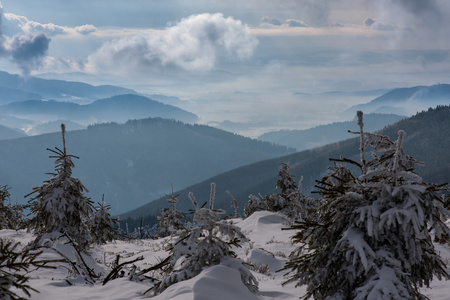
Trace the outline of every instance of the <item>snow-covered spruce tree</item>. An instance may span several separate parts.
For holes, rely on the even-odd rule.
[[[276,188],[281,190],[279,194],[270,194],[262,198],[262,200],[252,195],[249,196],[249,201],[244,208],[244,212],[247,217],[257,210],[265,210],[283,213],[291,219],[295,221],[303,220],[309,218],[310,212],[312,210],[317,206],[318,201],[310,197],[304,195],[300,190],[290,174],[290,166],[286,163],[282,163],[278,174],[279,178],[276,184]]]
[[[204,269],[211,266],[221,264],[236,269],[240,272],[242,281],[252,292],[256,293],[258,290],[258,284],[255,278],[245,265],[243,261],[237,258],[231,246],[241,247],[241,242],[247,241],[247,239],[240,229],[232,224],[232,222],[223,221],[219,221],[221,215],[225,213],[225,210],[214,209],[215,189],[215,183],[211,183],[211,189],[210,204],[208,208],[199,206],[192,192],[188,195],[195,208],[193,218],[194,225],[191,229],[187,229],[170,248],[169,264],[167,268],[168,275],[164,278],[151,289],[155,294],[159,294],[172,284],[195,277]]]
[[[305,220],[309,218],[312,211],[317,207],[318,201],[314,199],[303,194],[299,187],[295,182],[292,177],[290,172],[290,168],[289,164],[283,163],[281,166],[279,173],[279,178],[276,185],[276,188],[280,188],[281,192],[278,196],[283,199],[284,207],[279,207],[282,209],[278,210],[283,213],[294,221],[298,221]],[[299,184],[300,186],[303,178],[302,177]]]
[[[267,209],[266,205],[262,202],[260,198],[250,193],[248,203],[244,205],[244,215],[245,217],[249,217],[251,215],[256,211],[260,211],[267,210]]]
[[[39,244],[43,235],[47,233],[59,233],[66,234],[75,243],[78,250],[86,250],[92,239],[88,225],[89,220],[93,210],[92,201],[83,194],[87,190],[79,179],[72,177],[72,170],[75,166],[72,161],[72,158],[79,158],[72,155],[68,155],[66,151],[65,134],[65,127],[63,123],[62,126],[63,151],[55,146],[55,150],[46,148],[57,156],[50,156],[50,158],[56,158],[55,165],[55,169],[56,173],[50,173],[52,177],[41,186],[34,187],[32,193],[26,196],[36,193],[37,195],[29,201],[30,210],[33,217],[29,220],[28,228],[34,231],[38,236],[35,242]]]
[[[295,182],[292,178],[290,174],[290,168],[289,164],[282,163],[278,174],[279,178],[276,184],[276,188],[281,189],[281,193],[277,194],[270,194],[262,199],[266,206],[267,210],[275,212],[285,210],[289,205],[289,201],[295,201],[295,198],[297,198],[297,187]]]
[[[0,186],[0,229],[18,229],[22,226],[23,220],[23,207],[17,204],[12,206],[10,201],[10,197],[9,188],[6,186]]]
[[[157,217],[159,222],[155,235],[155,237],[160,238],[169,236],[178,232],[185,229],[185,214],[182,212],[176,209],[176,205],[178,202],[178,198],[177,200],[178,195],[175,195],[173,191],[173,185],[171,185],[171,195],[167,197],[167,201],[171,204],[170,208],[162,208],[162,215]]]
[[[99,207],[95,209],[95,211],[89,222],[89,227],[93,241],[94,243],[99,244],[103,244],[109,241],[114,240],[114,236],[115,232],[114,233],[113,225],[116,221],[116,219],[112,218],[108,211],[110,209],[110,205],[105,205],[105,202],[103,198],[101,205],[99,202]]]
[[[400,130],[397,142],[392,142],[389,137],[363,132],[362,112],[358,112],[358,122],[360,126],[360,147],[361,159],[360,163],[344,158],[334,160],[338,163],[332,168],[331,172],[318,182],[322,202],[318,209],[319,221],[300,222],[290,228],[299,230],[293,237],[294,242],[300,243],[300,247],[294,251],[284,269],[289,270],[290,278],[286,283],[295,282],[299,285],[307,285],[307,292],[304,298],[329,299],[427,299],[419,291],[420,287],[429,285],[435,275],[438,279],[449,278],[444,264],[434,248],[430,232],[433,228],[437,237],[442,237],[450,231],[442,221],[450,215],[443,205],[442,185],[425,183],[414,171],[415,160],[405,154],[402,145],[405,133]],[[345,163],[356,165],[361,171],[360,176],[354,176]],[[367,161],[364,155],[369,144],[375,151],[371,160]]]

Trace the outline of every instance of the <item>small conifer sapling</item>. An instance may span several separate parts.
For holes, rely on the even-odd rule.
[[[162,215],[157,217],[159,222],[155,236],[155,237],[160,238],[169,236],[178,232],[185,229],[185,214],[175,208],[178,202],[177,197],[180,195],[175,195],[173,190],[173,186],[171,183],[171,195],[167,197],[167,201],[171,204],[170,208],[162,208]]]
[[[93,211],[92,201],[85,196],[84,192],[88,190],[78,178],[72,177],[72,170],[75,166],[71,159],[79,157],[67,154],[65,138],[65,125],[61,124],[63,144],[63,150],[56,147],[48,150],[55,154],[49,158],[55,158],[55,169],[56,173],[50,173],[51,178],[45,182],[42,186],[34,187],[33,192],[28,195],[35,194],[37,195],[29,201],[29,205],[32,216],[29,222],[28,227],[38,235],[36,242],[39,244],[43,235],[49,233],[61,233],[66,234],[76,243],[76,247],[80,250],[86,250],[92,239],[88,225],[88,222]]]
[[[248,241],[240,229],[232,224],[232,222],[220,221],[220,216],[224,214],[225,210],[214,209],[215,189],[215,183],[211,184],[210,202],[209,207],[200,207],[197,202],[193,193],[189,193],[189,197],[195,208],[193,218],[194,226],[186,230],[180,237],[170,248],[170,254],[167,269],[168,275],[164,278],[151,289],[157,295],[174,283],[192,278],[199,274],[202,270],[211,266],[221,264],[236,269],[240,272],[242,281],[252,292],[256,292],[258,283],[252,274],[240,259],[237,258],[231,246],[240,247],[242,242]]]

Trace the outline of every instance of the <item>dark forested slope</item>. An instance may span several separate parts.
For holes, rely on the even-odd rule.
[[[209,199],[210,182],[215,182],[217,186],[215,207],[225,209],[231,212],[230,204],[231,198],[225,191],[229,190],[237,199],[241,210],[248,199],[248,194],[265,195],[276,191],[275,187],[278,171],[281,163],[289,162],[291,166],[291,172],[298,181],[303,175],[303,192],[308,195],[314,188],[315,180],[320,179],[327,171],[328,167],[332,165],[328,158],[337,158],[341,155],[359,161],[359,138],[352,138],[347,140],[327,145],[320,148],[308,150],[285,156],[267,160],[244,166],[208,179],[203,182],[179,191],[179,209],[187,211],[190,207],[188,196],[189,191],[194,192],[198,201],[202,202]],[[406,135],[403,146],[406,152],[418,160],[426,163],[425,166],[419,166],[417,172],[428,182],[445,183],[450,182],[450,106],[440,106],[434,109],[430,109],[398,122],[384,129],[379,133],[390,136],[393,141],[397,139],[398,129],[406,130]],[[159,213],[159,208],[168,205],[164,197],[136,210],[122,215],[122,218],[132,217],[137,219],[141,216]],[[348,133],[349,137],[355,136]],[[170,192],[168,187],[166,193]]]
[[[68,131],[66,139],[69,153],[81,157],[75,160],[74,176],[80,178],[90,191],[88,195],[97,203],[104,193],[107,204],[112,204],[112,213],[116,214],[133,209],[161,196],[166,192],[172,182],[180,188],[194,184],[215,175],[249,163],[280,156],[290,152],[286,147],[273,145],[202,125],[189,125],[179,122],[158,118],[130,121],[122,125],[113,123],[90,126],[86,130]],[[54,160],[47,157],[52,154],[45,148],[62,147],[60,132],[11,140],[0,141],[0,184],[11,186],[12,199],[24,203],[23,196],[31,192],[32,187],[39,185],[49,176],[44,174],[54,170]]]
[[[13,139],[26,136],[25,132],[22,131],[17,129],[10,128],[6,126],[0,125],[0,140],[9,139]]]

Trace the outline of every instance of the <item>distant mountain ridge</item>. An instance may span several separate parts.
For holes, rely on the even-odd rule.
[[[429,107],[434,107],[437,105],[450,105],[450,84],[438,84],[431,86],[418,86],[407,88],[398,88],[384,94],[365,104],[360,104],[352,107],[347,111],[354,114],[357,110],[361,110],[367,113],[390,113],[410,116],[419,111],[425,110]]]
[[[128,94],[114,96],[109,98],[97,100],[89,104],[82,105],[71,102],[61,102],[52,100],[48,101],[40,100],[30,100],[22,102],[15,102],[0,106],[0,110],[3,113],[21,117],[25,119],[49,121],[59,119],[65,119],[81,123],[87,124],[106,122],[125,122],[130,119],[136,119],[152,117],[159,117],[173,119],[189,123],[197,122],[198,118],[195,114],[186,111],[174,106],[161,103],[140,95]]]
[[[57,121],[52,121],[48,122],[35,126],[28,131],[27,134],[32,136],[33,135],[45,134],[46,133],[60,132],[61,128],[61,124],[64,123],[69,130],[70,131],[77,130],[86,129],[86,126],[67,120],[55,120]]]
[[[250,163],[291,153],[293,149],[251,139],[203,125],[191,125],[172,120],[157,118],[129,121],[124,124],[113,123],[92,125],[84,130],[68,131],[66,135],[68,153],[81,157],[75,160],[74,176],[79,178],[91,192],[87,194],[95,202],[99,202],[104,193],[106,202],[112,206],[111,213],[118,214],[138,207],[166,193],[172,182],[180,188],[194,184],[215,175]],[[23,203],[27,200],[22,197],[31,192],[34,186],[41,185],[43,181],[48,179],[48,173],[54,170],[54,160],[48,158],[51,154],[46,148],[61,147],[61,133],[52,133],[12,140],[0,141],[0,184],[11,186],[11,198]]]
[[[10,74],[6,72],[0,71],[0,104],[4,104],[18,101],[29,100],[50,99],[64,101],[79,101],[84,102],[114,96],[120,94],[138,94],[134,90],[110,85],[105,85],[95,86],[80,82],[69,81],[50,79],[44,79],[33,77],[24,78],[18,75]]]
[[[0,126],[0,140],[11,139],[13,139],[27,136],[23,131],[16,129],[11,128],[1,125]]]
[[[302,130],[282,130],[265,133],[258,137],[259,140],[266,141],[295,148],[299,151],[318,147],[335,142],[351,138],[347,132],[347,130],[357,131],[358,127],[355,121],[337,122],[330,124],[317,126],[310,129]],[[379,130],[386,126],[397,122],[406,117],[392,114],[366,114],[364,120],[366,130],[371,132]]]
[[[231,198],[226,191],[230,191],[238,201],[241,210],[246,203],[250,194],[261,195],[278,192],[275,188],[278,173],[281,163],[290,163],[291,173],[298,182],[303,177],[302,186],[303,193],[307,195],[314,190],[315,180],[321,179],[329,167],[333,165],[328,158],[338,158],[342,156],[359,161],[359,138],[352,134],[347,134],[351,139],[331,144],[318,148],[303,151],[288,155],[254,163],[212,177],[202,182],[177,191],[175,194],[179,194],[177,208],[186,212],[190,207],[188,193],[193,192],[198,199],[208,199],[210,182],[216,182],[216,194],[215,207],[220,208],[232,213],[230,206]],[[403,145],[407,154],[420,161],[425,162],[425,166],[418,166],[417,171],[426,182],[445,183],[450,183],[450,138],[450,106],[439,106],[436,108],[421,112],[412,117],[400,121],[380,131],[381,134],[389,136],[395,141],[399,130],[406,130],[406,135]],[[161,208],[167,206],[167,200],[163,197],[122,215],[120,219],[134,218],[139,222],[140,218],[145,216],[159,214]],[[134,226],[130,220],[130,226]]]

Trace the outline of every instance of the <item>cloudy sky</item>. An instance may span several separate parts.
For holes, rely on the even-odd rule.
[[[88,0],[69,1],[53,0],[2,0],[0,46],[0,70],[18,74],[84,81],[93,84],[114,84],[131,88],[143,93],[172,95],[184,99],[184,107],[199,115],[204,123],[227,121],[251,124],[258,130],[283,127],[302,128],[338,120],[339,113],[349,106],[368,99],[342,99],[318,96],[307,96],[333,91],[357,91],[449,83],[450,73],[450,1],[444,0],[231,0],[224,1],[188,0]]]

